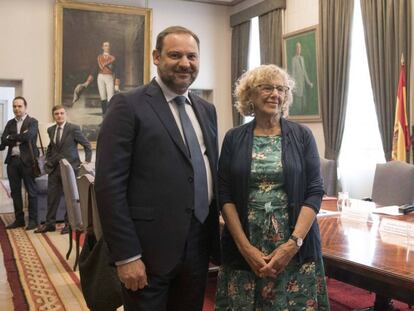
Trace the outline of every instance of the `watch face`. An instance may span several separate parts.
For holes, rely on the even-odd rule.
[[[301,247],[303,243],[303,239],[295,236],[293,235],[291,235],[290,240],[291,238],[294,242],[295,240],[296,245],[299,247]]]

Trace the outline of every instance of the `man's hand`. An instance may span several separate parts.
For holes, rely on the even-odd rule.
[[[114,89],[117,93],[118,91],[119,93],[120,89],[119,85],[114,85]]]
[[[148,285],[146,272],[145,265],[141,259],[140,259],[118,266],[117,267],[118,276],[120,280],[125,286],[129,290],[136,291],[143,288]]]

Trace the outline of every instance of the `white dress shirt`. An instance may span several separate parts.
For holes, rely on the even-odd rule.
[[[19,118],[15,118],[16,122],[17,130],[17,134],[20,134],[21,128],[24,121],[27,116],[27,114],[25,114],[22,118],[18,119]],[[13,147],[11,153],[12,156],[20,156],[20,142],[16,142],[16,146]]]

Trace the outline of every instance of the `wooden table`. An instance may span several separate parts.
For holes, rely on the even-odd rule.
[[[373,214],[370,221],[361,221],[342,218],[338,215],[318,217],[322,240],[322,248],[327,276],[382,295],[414,305],[414,240],[391,234],[384,234],[379,231],[380,221],[385,217],[406,221],[414,223],[414,213],[408,215],[395,217]],[[335,210],[336,200],[323,201],[322,209]]]

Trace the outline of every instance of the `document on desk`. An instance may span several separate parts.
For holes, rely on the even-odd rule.
[[[341,213],[338,211],[333,211],[322,209],[320,209],[318,214],[317,215],[318,217],[329,216],[338,215]]]
[[[372,212],[372,213],[389,215],[392,216],[399,216],[404,214],[398,211],[399,207],[400,206],[394,205],[390,205],[392,206],[387,206],[375,208]]]

